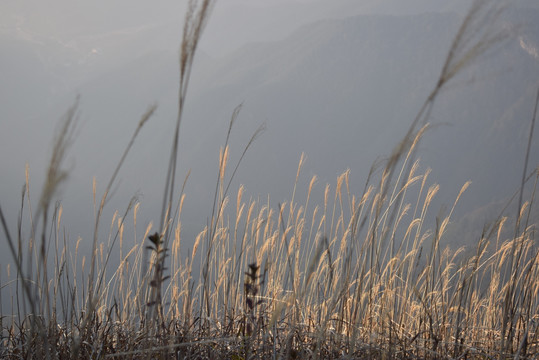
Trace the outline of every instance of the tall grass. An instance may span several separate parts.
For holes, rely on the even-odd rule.
[[[430,112],[438,96],[459,71],[507,35],[489,30],[488,23],[499,12],[487,1],[475,1],[453,43],[437,83],[405,135],[384,164],[372,168],[363,191],[356,193],[351,189],[349,171],[337,176],[336,185],[319,188],[314,176],[306,189],[298,188],[304,157],[300,159],[291,200],[278,205],[269,200],[245,199],[243,186],[232,197],[230,184],[242,159],[262,129],[254,133],[233,169],[229,170],[229,136],[240,107],[234,113],[221,151],[212,212],[208,225],[198,234],[192,249],[185,249],[181,235],[184,192],[174,196],[179,133],[186,93],[197,44],[214,2],[191,2],[181,44],[179,108],[164,189],[162,213],[156,229],[150,224],[141,236],[137,235],[137,214],[141,205],[133,198],[122,215],[111,218],[109,245],[99,243],[98,233],[111,187],[140,129],[153,113],[155,106],[143,115],[99,203],[94,189],[95,223],[93,246],[88,265],[78,250],[80,238],[74,244],[63,229],[61,204],[51,205],[59,184],[68,176],[61,162],[73,138],[78,108],[76,104],[68,111],[56,138],[46,183],[36,212],[32,209],[28,176],[21,198],[20,217],[15,238],[0,207],[0,219],[16,268],[13,282],[1,285],[1,298],[11,297],[13,313],[1,316],[0,356],[4,358],[228,358],[232,359],[357,358],[536,358],[539,353],[539,257],[533,220],[530,216],[539,174],[537,169],[529,173],[527,155],[519,195],[519,212],[514,220],[501,216],[486,226],[473,251],[444,247],[455,206],[470,184],[464,183],[447,215],[435,217],[433,230],[426,225],[433,222],[431,204],[440,187],[429,180],[430,169],[421,170],[415,155],[419,144],[428,129]],[[113,248],[119,248],[118,269],[107,275],[107,267]],[[124,227],[133,226],[135,245],[124,249]],[[322,194],[322,204],[311,203],[315,194]],[[530,187],[530,198],[524,201],[524,187]],[[504,230],[514,225],[511,237]],[[536,115],[532,116],[530,142]],[[25,225],[31,230],[24,236]]]

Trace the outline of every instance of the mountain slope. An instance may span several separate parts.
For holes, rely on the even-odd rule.
[[[342,20],[324,21],[304,27],[285,40],[276,43],[247,46],[223,60],[213,71],[208,71],[192,106],[200,111],[196,116],[216,128],[215,134],[222,134],[225,127],[223,120],[235,105],[243,101],[250,121],[267,119],[268,130],[249,155],[246,167],[260,168],[251,187],[262,193],[268,186],[272,191],[281,192],[291,178],[284,178],[279,186],[274,185],[281,180],[270,175],[279,168],[279,174],[293,174],[299,154],[304,151],[308,154],[310,171],[321,175],[324,182],[332,180],[336,173],[351,166],[353,174],[364,175],[377,156],[387,155],[402,136],[436,81],[459,23],[457,16],[443,14],[425,14],[404,17],[377,16],[361,16]],[[478,183],[468,205],[491,201],[491,197],[506,196],[516,185],[519,179],[513,175],[521,165],[537,79],[537,59],[522,47],[521,38],[537,45],[537,26],[530,21],[538,12],[530,10],[507,13],[502,21],[508,26],[524,25],[520,34],[515,34],[506,42],[496,46],[459,76],[437,102],[431,121],[442,126],[431,131],[425,139],[421,155],[424,164],[435,168],[434,179],[449,188],[447,201],[468,178]],[[247,138],[248,130],[240,136]],[[209,119],[222,124],[216,126]]]
[[[353,193],[361,192],[371,164],[377,159],[387,156],[403,135],[435,83],[461,19],[455,14],[426,13],[406,16],[367,15],[320,21],[302,27],[281,41],[247,45],[223,58],[212,59],[201,53],[197,57],[181,130],[180,179],[192,170],[186,191],[188,195],[184,217],[185,232],[192,235],[204,225],[210,209],[218,163],[217,158],[233,109],[242,102],[243,108],[232,135],[231,165],[237,159],[254,130],[264,121],[268,129],[254,144],[246,156],[232,189],[241,182],[246,185],[247,195],[265,197],[268,192],[275,203],[290,198],[300,153],[306,152],[307,160],[299,186],[307,184],[313,174],[319,175],[317,191],[320,197],[326,182],[334,183],[337,175],[350,167]],[[460,186],[470,178],[474,183],[462,202],[464,211],[505,198],[518,186],[534,97],[539,77],[539,62],[533,50],[539,45],[538,10],[516,10],[506,12],[501,24],[510,28],[522,24],[520,31],[461,73],[435,104],[431,119],[438,126],[426,134],[419,153],[423,166],[433,167],[431,179],[441,183],[440,203],[451,204]],[[108,68],[78,86],[84,125],[74,150],[77,165],[73,173],[74,184],[65,195],[65,200],[77,203],[90,200],[91,176],[95,174],[101,184],[107,180],[120,152],[147,106],[156,100],[159,105],[157,113],[144,130],[121,173],[122,185],[116,195],[119,202],[137,191],[145,194],[144,203],[150,220],[158,214],[172,124],[176,118],[177,72],[177,52],[167,50],[154,50]],[[70,93],[51,112],[39,115],[48,121],[56,118],[74,99]],[[538,145],[534,140],[531,165],[537,164]],[[8,175],[11,184],[13,177],[21,178],[21,172]]]

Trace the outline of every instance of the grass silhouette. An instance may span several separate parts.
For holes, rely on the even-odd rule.
[[[507,33],[494,31],[488,26],[500,9],[489,1],[475,1],[454,39],[439,78],[401,142],[395,146],[386,162],[371,169],[363,192],[355,195],[349,187],[350,172],[338,175],[334,189],[328,184],[323,190],[323,204],[309,202],[315,191],[316,177],[312,178],[307,189],[297,188],[304,157],[300,159],[292,199],[275,207],[269,201],[244,200],[242,186],[232,198],[230,184],[243,157],[263,128],[255,132],[228,176],[229,133],[241,107],[235,109],[221,153],[211,218],[207,226],[198,235],[188,258],[182,259],[181,225],[184,191],[175,196],[179,133],[190,74],[198,43],[214,1],[190,1],[181,44],[178,110],[163,194],[162,213],[156,230],[150,224],[132,248],[123,249],[123,229],[131,212],[135,225],[139,204],[133,198],[122,216],[112,218],[110,245],[99,244],[98,233],[111,188],[141,128],[156,109],[152,105],[142,117],[98,204],[94,184],[95,221],[93,243],[89,264],[78,262],[78,241],[73,251],[61,230],[62,205],[51,206],[59,185],[68,176],[62,161],[73,140],[78,104],[68,110],[59,129],[37,211],[33,211],[29,196],[30,184],[28,177],[21,201],[21,212],[31,216],[30,235],[25,239],[20,220],[14,237],[0,207],[0,220],[17,270],[14,282],[2,285],[2,294],[8,286],[12,289],[13,313],[0,316],[2,333],[0,356],[7,359],[32,358],[119,358],[124,359],[167,358],[189,359],[210,358],[251,359],[429,358],[480,359],[495,358],[534,359],[539,353],[539,256],[530,212],[539,176],[538,169],[528,173],[529,143],[519,195],[519,212],[513,220],[501,216],[485,228],[471,256],[464,256],[464,248],[452,250],[443,246],[454,209],[469,184],[464,184],[447,216],[437,217],[435,229],[426,229],[432,201],[440,187],[429,182],[430,169],[420,173],[415,153],[429,126],[428,120],[436,99],[455,75],[496,43],[508,37]],[[116,271],[108,276],[105,268],[117,243],[122,254]],[[305,193],[306,202],[298,204],[295,194]],[[510,238],[503,235],[513,221],[515,225]],[[524,200],[524,187],[531,186],[531,197]],[[200,274],[196,275],[193,264],[200,260]],[[537,114],[532,117],[529,144]]]

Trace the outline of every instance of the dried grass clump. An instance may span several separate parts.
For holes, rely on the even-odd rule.
[[[79,252],[80,239],[72,246],[67,234],[61,231],[62,206],[57,204],[48,220],[49,207],[67,173],[61,165],[72,139],[76,107],[70,109],[58,135],[38,211],[32,213],[28,178],[22,197],[17,237],[13,237],[0,207],[0,219],[17,271],[14,281],[1,287],[0,295],[9,290],[13,305],[13,314],[1,315],[0,357],[8,359],[105,358],[137,359],[166,358],[292,359],[443,358],[466,359],[501,358],[534,359],[539,353],[539,255],[531,213],[539,175],[538,168],[528,174],[529,143],[519,195],[519,212],[514,219],[501,216],[485,228],[473,252],[443,247],[454,210],[469,184],[464,184],[447,216],[432,219],[429,208],[440,187],[429,182],[430,169],[421,172],[415,152],[428,127],[428,117],[437,96],[455,74],[505,34],[476,31],[499,13],[487,1],[476,1],[456,37],[438,81],[401,143],[397,145],[380,171],[371,170],[363,192],[356,194],[350,187],[350,172],[339,175],[335,187],[316,188],[316,176],[311,179],[303,204],[296,201],[304,156],[300,160],[291,201],[276,205],[268,201],[245,200],[242,186],[231,199],[230,184],[245,154],[263,128],[250,139],[228,179],[229,135],[240,108],[235,109],[220,158],[211,217],[186,257],[181,245],[181,218],[184,198],[183,189],[173,209],[179,129],[190,70],[199,38],[214,2],[190,2],[181,48],[179,110],[165,186],[161,218],[156,230],[150,223],[131,249],[124,249],[124,226],[136,228],[139,203],[133,198],[121,217],[115,214],[111,222],[109,245],[99,244],[97,235],[108,195],[121,166],[143,124],[152,116],[155,106],[144,114],[99,202],[96,208],[93,244],[89,265]],[[110,276],[105,272],[113,249],[119,242],[120,266]],[[22,237],[24,213],[31,219],[29,238]],[[324,202],[312,205],[310,199],[320,190]],[[36,246],[38,227],[37,218],[41,218],[41,242]],[[531,197],[524,202],[524,187],[531,187]],[[530,134],[530,143],[536,116],[534,112]]]

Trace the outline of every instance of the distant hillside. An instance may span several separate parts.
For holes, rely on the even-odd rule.
[[[269,193],[273,202],[283,201],[290,196],[300,154],[305,151],[307,159],[299,186],[305,185],[313,174],[320,176],[317,189],[321,193],[326,182],[334,183],[337,175],[350,167],[354,194],[361,193],[370,165],[377,159],[388,155],[403,135],[436,81],[461,18],[455,13],[425,13],[417,15],[364,15],[316,22],[303,26],[281,41],[246,45],[223,58],[212,58],[200,52],[197,57],[181,130],[180,178],[192,170],[186,191],[188,195],[185,218],[186,231],[197,232],[205,224],[211,204],[217,169],[217,157],[233,110],[240,102],[244,105],[232,136],[232,165],[239,156],[253,131],[264,121],[268,129],[254,144],[238,173],[233,189],[240,183],[246,185],[248,195],[265,197]],[[460,186],[471,178],[473,184],[462,202],[463,212],[507,198],[518,185],[535,94],[539,83],[539,61],[536,51],[539,47],[539,9],[529,8],[504,12],[502,26],[520,29],[508,41],[498,45],[458,76],[436,104],[430,121],[437,126],[426,135],[419,154],[423,167],[433,167],[431,179],[441,183],[440,203],[451,204]],[[81,108],[83,126],[73,152],[76,162],[73,173],[76,185],[64,197],[77,203],[90,201],[91,176],[96,175],[101,183],[107,180],[139,117],[150,103],[157,101],[159,105],[156,115],[144,130],[121,174],[122,182],[115,198],[121,201],[138,191],[143,192],[147,216],[155,221],[164,181],[171,127],[176,115],[177,77],[177,51],[157,46],[150,51],[104,66],[91,77],[76,85],[75,90],[59,96],[56,104],[43,113],[39,102],[25,124],[42,118],[31,125],[34,131],[50,132],[51,124],[73,101],[75,91],[82,95]],[[10,43],[10,58],[1,58],[6,62],[28,61],[26,68],[36,70],[35,78],[43,92],[50,95],[55,73],[37,55],[25,56],[29,50],[19,43]],[[14,148],[25,125],[4,138]],[[24,150],[30,158],[33,153],[42,153],[43,146],[32,143]],[[535,137],[530,166],[538,164],[539,146]],[[11,184],[22,177],[24,163],[19,172],[7,175]],[[47,145],[51,138],[43,136],[42,142]]]
[[[282,42],[247,46],[217,63],[216,67],[205,71],[197,94],[191,106],[194,118],[215,129],[212,143],[221,137],[225,127],[224,120],[236,104],[245,101],[245,116],[249,122],[267,121],[268,130],[251,152],[243,169],[250,176],[242,180],[255,192],[283,193],[289,187],[299,155],[303,150],[308,156],[308,170],[321,176],[321,182],[332,181],[335,174],[350,167],[355,176],[363,178],[372,162],[379,156],[387,155],[403,134],[436,81],[460,21],[456,15],[430,13],[410,16],[361,16],[340,20],[322,21],[303,27]],[[431,122],[440,125],[427,134],[420,153],[423,165],[433,167],[433,180],[442,183],[442,198],[447,204],[466,180],[475,182],[464,201],[470,208],[508,196],[518,186],[535,94],[539,81],[539,61],[533,53],[539,43],[539,27],[533,20],[539,12],[531,9],[507,11],[502,20],[504,26],[520,28],[509,40],[495,46],[483,57],[457,77],[447,91],[442,94],[433,112]],[[238,125],[244,140],[253,127]],[[196,125],[188,120],[185,124],[186,133],[195,131]],[[200,152],[207,150],[207,143],[200,142]],[[539,154],[536,140],[532,154]],[[533,155],[531,164],[537,164],[538,156]],[[200,160],[199,153],[195,151],[193,157]],[[188,149],[198,149],[194,142]]]

